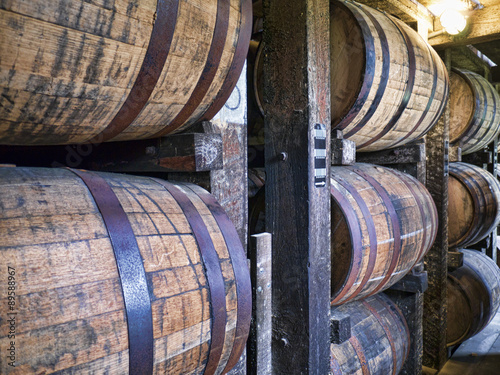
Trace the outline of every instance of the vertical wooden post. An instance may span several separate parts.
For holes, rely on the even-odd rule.
[[[487,165],[487,169],[496,179],[498,172],[497,173],[498,160],[498,137],[488,146],[488,151],[490,151],[492,155],[492,163]],[[498,228],[495,228],[490,236],[491,236],[491,240],[489,245],[486,250],[486,254],[494,260],[498,264],[497,246],[497,242]]]
[[[264,101],[266,105],[266,221],[267,231],[273,233],[273,340],[272,344],[273,374],[325,374],[329,372],[330,258],[330,194],[329,190],[330,156],[330,89],[329,0],[264,0],[264,39],[266,46],[264,53]]]
[[[450,108],[448,103],[441,118],[433,129],[428,133],[426,141],[427,145],[427,187],[432,196],[437,207],[439,222],[437,237],[435,242],[425,258],[427,267],[429,288],[424,295],[424,314],[423,325],[424,357],[423,361],[425,366],[441,370],[447,359],[446,335],[447,313],[447,264],[448,242],[448,207],[449,141],[449,130]],[[446,65],[449,72],[451,68],[451,58],[450,51],[446,50]]]

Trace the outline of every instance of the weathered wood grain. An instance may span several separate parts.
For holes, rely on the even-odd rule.
[[[98,143],[107,138],[119,141],[148,138],[181,130],[201,119],[208,113],[215,114],[224,104],[239,76],[246,55],[251,27],[251,4],[249,0],[207,1],[192,0],[184,1],[120,0],[109,2],[55,1],[48,3],[41,0],[28,1],[2,1],[0,8],[0,26],[3,36],[0,40],[0,83],[3,95],[0,99],[0,144],[28,145],[69,144],[93,141]],[[169,34],[159,38],[163,45],[155,51],[151,44],[154,25],[163,22],[172,29],[171,33],[163,27],[159,32]],[[116,115],[119,128],[123,124],[124,130],[119,134],[103,135]],[[159,52],[166,54],[164,66],[154,60]]]
[[[27,374],[61,372],[88,372],[120,374],[128,372],[128,347],[127,326],[122,291],[113,250],[106,227],[92,196],[86,186],[75,174],[63,169],[17,168],[2,168],[0,180],[0,259],[3,266],[0,273],[6,280],[7,265],[15,268],[17,285],[16,296],[17,327],[16,336],[16,368],[10,367],[2,360],[0,372]],[[150,178],[102,174],[116,195],[132,227],[143,262],[150,294],[153,322],[155,373],[194,373],[204,371],[211,341],[212,309],[205,268],[195,235],[178,203],[162,185]],[[199,214],[217,254],[225,287],[227,317],[222,355],[218,367],[221,372],[230,358],[234,361],[240,354],[233,353],[240,307],[238,301],[241,285],[237,280],[245,275],[245,269],[234,270],[234,250],[212,210],[200,197],[199,187],[177,185],[194,206]],[[11,340],[4,320],[7,305],[0,305],[0,350],[5,351]],[[0,298],[7,300],[3,290]]]
[[[330,373],[350,375],[352,374],[377,375],[399,374],[407,357],[410,344],[410,333],[406,322],[401,312],[388,297],[382,293],[378,295],[369,297],[365,300],[352,302],[332,309],[332,318],[336,319],[337,313],[341,316],[350,316],[352,324],[352,337],[347,341],[339,345],[331,344],[330,348],[331,354]]]
[[[332,263],[337,264],[332,269],[332,304],[337,305],[355,299],[360,299],[384,290],[403,278],[424,256],[433,244],[437,231],[438,223],[435,205],[430,195],[423,185],[414,178],[392,169],[368,164],[357,164],[351,167],[332,167],[331,184],[332,200]]]
[[[480,332],[494,317],[500,305],[500,270],[493,260],[480,252],[472,250],[462,250],[464,266],[450,273],[448,277],[448,304],[447,345],[451,346],[462,342]]]
[[[328,179],[330,166],[330,85],[329,0],[264,0],[264,88],[263,97],[266,104],[265,134],[266,138],[266,230],[273,234],[273,372],[281,374],[292,372],[306,374],[324,374],[328,373],[329,353],[330,270],[330,200]],[[325,125],[324,149],[320,148],[315,152],[315,127],[318,123]],[[319,166],[323,171],[315,170],[315,159],[322,153],[325,158],[323,166]],[[318,146],[322,139],[317,138]]]
[[[367,6],[349,2],[332,2],[331,29],[332,82],[336,82],[332,89],[332,126],[344,131],[345,138],[355,141],[359,151],[374,151],[403,145],[421,137],[436,123],[443,110],[448,94],[448,77],[445,66],[435,51],[410,27],[397,19]]]

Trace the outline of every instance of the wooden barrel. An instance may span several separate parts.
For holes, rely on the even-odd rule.
[[[447,345],[452,346],[464,341],[480,332],[493,319],[500,305],[500,270],[494,261],[483,253],[473,250],[460,250],[464,255],[464,266],[448,274],[447,285]]]
[[[212,118],[225,103],[237,82],[247,55],[252,26],[252,0],[182,0],[127,0],[111,2],[70,0],[64,1],[29,0],[3,2],[0,8],[0,27],[2,31],[0,47],[2,79],[0,85],[3,94],[0,100],[0,144],[23,145],[39,145],[131,140],[157,137],[182,130],[195,122]]]
[[[448,215],[449,219],[448,228],[448,235],[449,247],[465,247],[478,242],[490,234],[500,223],[500,182],[490,173],[484,169],[473,165],[461,162],[450,163],[448,189],[449,198],[448,209]]]
[[[159,179],[61,169],[22,168],[1,168],[0,173],[0,275],[3,280],[12,280],[13,302],[0,304],[0,314],[3,324],[11,315],[15,317],[15,325],[0,324],[0,350],[4,356],[0,364],[0,374],[92,373],[99,374],[153,373],[158,374],[225,373],[238,361],[246,342],[251,316],[251,288],[245,253],[235,229],[222,209],[211,195],[195,185],[170,183]],[[5,355],[9,350],[16,367],[9,366]],[[9,349],[13,340],[15,350]]]
[[[431,196],[424,186],[413,177],[392,169],[373,165],[360,163],[353,166],[332,167],[331,180],[332,208],[331,258],[332,264],[332,304],[337,305],[355,299],[365,298],[389,287],[402,278],[414,265],[420,261],[433,244],[437,233],[438,221],[436,208]]]
[[[494,87],[483,77],[476,73],[465,70],[454,68],[450,75],[450,143],[453,145],[460,145],[462,149],[462,154],[469,154],[480,150],[485,147],[495,139],[500,133],[500,96]]]
[[[445,106],[449,90],[448,75],[445,65],[435,51],[411,28],[395,18],[374,9],[349,1],[340,2],[334,1],[331,8],[331,79],[332,85],[331,102],[333,127],[344,131],[344,136],[355,142],[359,151],[373,151],[402,145],[423,136],[438,121]]]
[[[340,316],[350,316],[352,337],[347,341],[339,345],[331,344],[331,358],[330,367],[333,375],[398,375],[408,355],[410,347],[410,335],[406,320],[397,306],[384,294],[379,294],[360,301],[355,301],[332,309],[332,318],[334,319]]]

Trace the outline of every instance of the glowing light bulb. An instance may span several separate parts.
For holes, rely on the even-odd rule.
[[[456,35],[465,29],[467,21],[463,15],[459,11],[452,9],[447,9],[440,15],[440,21],[443,27],[448,33],[452,35]]]

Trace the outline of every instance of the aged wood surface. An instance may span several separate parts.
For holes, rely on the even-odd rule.
[[[332,133],[331,148],[332,157],[331,158],[331,165],[354,165],[356,161],[356,144],[352,141],[343,139],[343,134],[341,130],[337,130]]]
[[[328,373],[329,355],[330,268],[330,199],[328,178],[330,170],[330,101],[329,0],[265,0],[264,5],[265,20],[264,27],[264,100],[268,105],[266,109],[266,230],[273,234],[273,372],[277,374],[324,374]]]
[[[495,88],[482,76],[472,72],[464,70],[454,69],[450,74],[451,89],[450,98],[450,143],[454,145],[459,145],[462,149],[463,154],[473,153],[481,150],[499,136],[500,132],[500,97]]]
[[[345,138],[355,141],[359,151],[374,151],[403,145],[421,137],[436,123],[443,110],[448,94],[448,75],[442,61],[434,50],[411,28],[399,20],[374,9],[351,2],[332,2],[331,31],[331,51],[332,61],[331,80],[336,83],[332,88],[332,126],[344,131]]]
[[[410,340],[410,333],[406,322],[401,312],[388,297],[382,293],[378,295],[369,297],[362,301],[354,301],[338,307],[332,310],[332,318],[335,319],[337,314],[350,316],[351,320],[352,337],[347,341],[339,345],[331,344],[330,348],[332,356],[330,366],[330,373],[350,375],[354,374],[373,375],[397,375],[401,369],[408,355]]]
[[[0,256],[3,265],[15,268],[17,280],[16,301],[16,368],[10,367],[2,360],[1,373],[18,373],[85,372],[121,374],[128,372],[128,349],[127,326],[121,289],[116,263],[106,227],[90,192],[77,176],[65,169],[3,168],[1,172],[0,195],[2,210],[0,230],[1,245]],[[150,291],[153,320],[155,373],[199,373],[205,368],[211,340],[212,309],[208,282],[197,241],[183,211],[173,197],[162,185],[150,178],[108,174],[101,174],[117,196],[130,222],[143,260]],[[217,372],[223,371],[229,359],[237,361],[241,348],[233,353],[240,306],[238,302],[241,291],[240,278],[249,277],[241,268],[235,274],[233,256],[235,250],[212,210],[200,197],[200,188],[190,185],[176,185],[199,213],[218,256],[224,284],[227,319],[223,349]],[[6,304],[0,306],[0,349],[5,353],[9,344]],[[0,274],[7,280],[7,267],[2,267]]]
[[[367,153],[359,153],[357,156],[357,162],[370,163],[382,165],[391,164],[406,164],[423,162],[426,158],[426,153],[425,143],[419,143],[417,144],[407,145],[387,150]]]
[[[437,208],[439,225],[436,241],[424,259],[428,276],[429,286],[424,296],[423,343],[424,353],[423,364],[428,367],[439,369],[443,366],[447,359],[446,340],[446,289],[447,267],[448,237],[448,186],[449,164],[448,156],[449,142],[449,104],[436,126],[429,132],[426,138],[427,154],[427,173],[426,186],[432,196]]]
[[[251,0],[209,1],[177,1],[129,0],[81,2],[76,0],[48,2],[41,0],[26,1],[3,1],[0,7],[0,25],[3,37],[0,42],[0,74],[3,93],[0,110],[0,144],[68,144],[92,141],[98,143],[109,138],[113,140],[143,139],[182,129],[209,115],[213,116],[227,99],[238,77],[246,55],[251,27]],[[125,127],[116,137],[109,124]],[[164,65],[158,59],[161,54],[165,60]],[[157,29],[160,37],[152,38]]]
[[[355,299],[359,299],[376,293],[389,287],[404,277],[416,263],[422,260],[434,241],[438,225],[436,208],[431,196],[422,183],[410,176],[385,167],[359,163],[352,167],[332,167],[331,183],[332,201],[332,263],[336,263],[332,270],[332,304],[339,304]]]
[[[449,203],[448,212],[449,218],[448,235],[450,247],[465,247],[475,244],[490,234],[498,225],[500,221],[500,182],[490,173],[486,170],[474,165],[463,163],[450,163],[449,194]]]
[[[464,265],[449,274],[448,279],[448,304],[447,345],[451,346],[462,342],[480,332],[494,317],[500,305],[500,270],[493,260],[480,252],[472,250],[462,250]]]
[[[271,353],[272,331],[272,292],[271,288],[272,284],[272,235],[269,233],[263,233],[250,236],[251,240],[249,257],[251,262],[251,273],[253,288],[253,322],[249,337],[248,364],[248,373],[253,375],[272,374],[272,360]]]
[[[91,145],[43,146],[0,146],[0,160],[17,164],[19,166],[34,166],[83,168],[93,170],[116,172],[198,172],[222,169],[223,165],[222,139],[221,135],[215,134],[192,133],[175,135],[156,139],[136,141],[105,143],[95,146]]]

